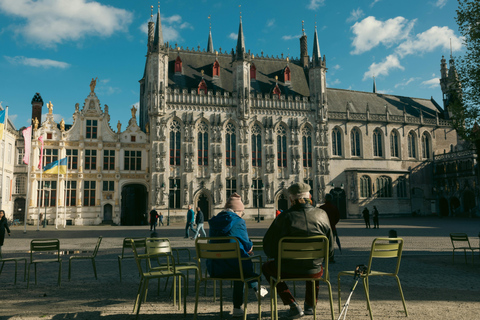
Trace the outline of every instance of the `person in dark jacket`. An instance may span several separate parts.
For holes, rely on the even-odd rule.
[[[292,206],[277,217],[270,226],[265,235],[263,241],[263,247],[267,256],[276,259],[267,262],[262,266],[262,270],[265,277],[269,282],[271,276],[276,276],[277,268],[278,245],[281,238],[288,236],[306,237],[320,235],[325,235],[329,240],[330,257],[333,255],[333,240],[332,233],[327,213],[323,210],[312,206],[309,198],[310,185],[300,182],[292,185],[288,190]],[[281,282],[276,286],[284,305],[290,305],[289,318],[293,319],[301,317],[305,314],[313,314],[313,309],[316,303],[313,298],[312,291],[312,283],[307,280],[305,295],[304,312],[296,301],[285,282]],[[322,259],[315,260],[285,261],[282,264],[283,276],[320,277],[323,273]],[[318,297],[319,284],[316,280],[315,285],[317,294],[314,296]]]
[[[319,207],[327,213],[329,220],[330,225],[333,235],[334,240],[337,236],[336,224],[339,222],[340,218],[340,213],[338,209],[333,203],[333,196],[330,194],[326,194],[325,199],[325,204]],[[335,263],[334,257],[333,255],[329,261],[332,263]]]
[[[193,225],[195,221],[195,214],[193,210],[191,205],[188,205],[187,218],[185,230],[185,237],[183,238],[189,238],[189,230],[191,230],[195,235],[196,231],[193,227]]]
[[[8,222],[5,216],[5,212],[4,210],[0,210],[0,253],[2,245],[3,247],[5,235],[5,231],[7,231],[7,232],[10,237],[10,230],[8,224]]]
[[[245,221],[241,217],[243,216],[244,208],[240,195],[233,193],[226,202],[224,210],[209,220],[209,237],[233,237],[238,238],[241,257],[247,257],[253,253],[253,245],[248,236],[246,225]],[[230,260],[206,260],[208,273],[214,277],[237,277],[240,272],[237,259]],[[233,302],[234,306],[233,315],[235,317],[243,316],[243,312],[242,308],[244,295],[244,283],[239,281],[234,281],[233,294]],[[242,264],[243,271],[246,278],[256,276],[252,261],[246,259]],[[253,288],[256,293],[258,299],[264,296],[269,292],[262,286],[259,290],[257,282],[249,283],[249,288]]]
[[[157,211],[153,208],[152,209],[149,214],[150,218],[150,231],[154,230],[155,232],[157,223],[158,215]]]
[[[366,206],[362,212],[363,217],[365,222],[366,228],[370,228],[370,218],[369,211],[367,207]]]
[[[195,220],[196,226],[196,232],[194,235],[191,239],[194,240],[195,238],[200,236],[200,231],[202,231],[205,238],[206,236],[206,234],[204,228],[204,215],[200,208],[201,207],[197,207],[197,212]]]
[[[379,213],[376,207],[377,206],[372,207],[374,208],[373,213],[373,218],[374,228],[379,228]]]

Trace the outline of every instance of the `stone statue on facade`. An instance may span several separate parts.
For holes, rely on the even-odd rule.
[[[53,114],[53,105],[50,100],[48,104],[47,102],[48,114],[52,115],[50,114]]]
[[[147,124],[145,126],[146,134],[149,134],[149,122],[147,122]]]
[[[75,106],[75,111],[76,113],[79,112],[79,103],[76,103]]]
[[[94,79],[92,77],[92,79],[90,83],[90,87],[91,93],[95,93],[94,92],[98,78],[98,77]]]
[[[132,118],[136,118],[136,113],[137,109],[134,104],[131,109],[132,117]]]
[[[60,123],[60,129],[62,132],[65,131],[65,122],[63,118],[62,119]]]
[[[121,132],[121,128],[122,124],[121,124],[120,120],[118,120],[117,127],[117,133],[120,133]]]
[[[157,187],[156,190],[156,205],[160,205],[161,203],[162,195],[162,191],[160,187]]]
[[[156,169],[159,170],[161,169],[161,161],[160,154],[158,151],[156,154]]]

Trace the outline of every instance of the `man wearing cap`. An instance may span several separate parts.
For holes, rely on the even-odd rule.
[[[252,252],[253,245],[248,236],[246,225],[245,221],[241,218],[244,212],[244,207],[240,195],[233,193],[228,199],[223,210],[218,214],[209,220],[209,237],[233,237],[238,238],[241,255],[241,257],[248,257]],[[235,277],[239,276],[239,268],[237,259],[230,260],[206,260],[207,268],[210,275],[216,277]],[[243,311],[241,307],[243,305],[244,289],[244,284],[240,281],[235,281],[233,288],[233,302],[234,306],[233,313],[233,317],[239,317],[243,316]],[[256,275],[251,260],[244,260],[242,264],[243,271],[246,278]],[[264,297],[268,292],[263,286],[259,288],[257,282],[249,283],[249,288],[253,288],[258,298]]]
[[[328,216],[324,210],[312,206],[310,198],[310,185],[300,182],[294,184],[288,189],[291,205],[290,209],[285,211],[276,218],[271,225],[264,236],[263,243],[264,251],[268,257],[277,258],[278,254],[278,244],[280,239],[287,236],[305,237],[321,235],[325,235],[329,240],[330,252],[330,256],[333,256],[333,238]],[[304,311],[296,301],[285,282],[281,282],[277,284],[277,290],[284,304],[290,306],[288,317],[291,319],[299,318],[306,314],[312,315],[316,302],[313,298],[312,293],[312,283],[307,280],[306,285]],[[323,275],[322,259],[317,260],[287,261],[282,262],[282,271],[284,276],[312,277],[313,278]],[[268,282],[271,276],[276,276],[277,271],[276,260],[272,260],[265,263],[262,268],[263,273]],[[318,297],[319,284],[317,280],[315,283],[316,291],[315,297]]]

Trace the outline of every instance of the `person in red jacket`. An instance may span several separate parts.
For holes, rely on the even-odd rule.
[[[319,207],[322,209],[327,213],[329,220],[334,239],[338,238],[337,237],[337,233],[336,226],[340,219],[340,213],[338,209],[333,203],[333,196],[330,194],[326,194],[325,199],[325,204]],[[335,263],[334,256],[330,258],[330,263]]]

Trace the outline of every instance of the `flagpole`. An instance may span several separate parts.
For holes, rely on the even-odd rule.
[[[59,182],[60,181],[59,178],[60,173],[59,172],[59,164],[57,166],[57,181],[56,202],[56,215],[55,228],[58,229],[58,211],[59,195],[59,191],[60,187]]]
[[[64,229],[66,226],[66,222],[67,212],[66,213],[67,204],[66,206],[67,200],[67,194],[68,176],[68,155],[66,158],[67,165],[66,166],[65,182],[64,199]]]
[[[24,146],[26,147],[28,142],[29,148],[28,152],[29,152],[27,167],[27,197],[25,203],[24,225],[24,229],[23,233],[26,233],[26,227],[28,214],[30,195],[30,181],[31,165],[30,161],[32,149],[31,147],[32,129],[30,125],[30,136],[28,137],[30,140],[29,142],[25,141],[25,136],[23,131],[22,133],[24,136]],[[24,156],[23,162],[25,163],[25,158]],[[24,131],[29,129],[27,127]]]
[[[41,199],[37,199],[38,205],[38,212],[37,227],[37,231],[39,231],[40,215],[41,206],[42,202],[44,202],[43,196],[42,196],[44,192],[42,183],[43,179],[43,157],[44,155],[43,146],[42,146],[40,154],[39,162],[40,170],[40,182],[41,192],[38,193],[38,195],[40,198]],[[43,138],[41,141],[42,145],[43,145]],[[45,220],[46,218],[46,214],[44,218]]]
[[[5,115],[3,133],[2,141],[3,147],[3,151],[2,170],[1,191],[1,201],[0,206],[3,207],[4,197],[4,189],[5,169],[5,163],[6,143],[6,137],[8,114],[8,106],[6,106],[5,111]],[[13,221],[13,217],[12,215],[12,219]]]

